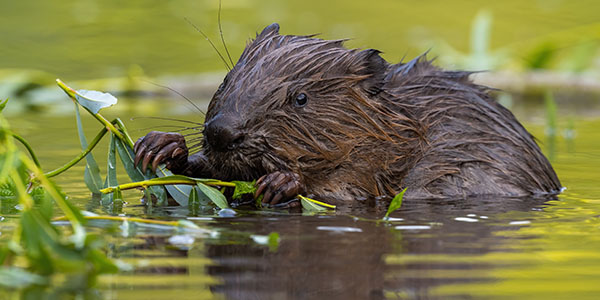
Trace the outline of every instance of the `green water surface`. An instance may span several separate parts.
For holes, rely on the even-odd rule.
[[[212,209],[192,211],[185,207],[156,208],[151,211],[140,205],[141,192],[124,191],[126,203],[121,213],[100,204],[85,187],[81,163],[55,179],[76,207],[101,214],[118,214],[168,220],[187,218],[202,228],[202,232],[175,232],[172,228],[119,222],[91,222],[90,228],[102,234],[109,243],[108,256],[131,266],[117,274],[101,276],[94,288],[81,290],[68,278],[57,278],[44,294],[59,299],[432,299],[597,299],[600,292],[600,141],[599,97],[595,94],[580,95],[557,92],[557,127],[548,131],[541,97],[534,95],[532,103],[515,96],[512,109],[538,139],[566,189],[557,199],[544,202],[529,199],[486,199],[480,202],[406,203],[387,224],[368,221],[381,218],[385,212],[363,205],[317,216],[285,211],[258,212],[240,209],[234,217],[220,215]],[[58,76],[66,81],[147,74],[151,77],[212,72],[223,75],[225,68],[210,45],[183,19],[187,17],[218,44],[217,1],[67,0],[50,1],[0,0],[0,100],[10,96],[12,101],[46,101],[46,94],[30,94],[5,82],[19,82],[29,89],[39,75],[45,86]],[[513,61],[503,67],[520,69],[541,44],[557,50],[549,59],[568,55],[579,45],[600,39],[598,1],[390,1],[329,1],[223,0],[222,27],[234,61],[250,37],[270,23],[280,22],[282,34],[319,34],[326,39],[349,38],[348,47],[381,49],[389,62],[397,62],[405,55],[410,58],[429,49],[441,59],[469,52],[472,19],[483,10],[494,16],[489,49],[510,49]],[[7,117],[13,129],[32,143],[46,172],[60,166],[81,152],[69,99],[35,107],[20,103],[8,104],[26,108]],[[134,138],[156,129],[173,130],[174,123],[138,117],[159,116],[201,121],[199,114],[176,114],[190,107],[171,98],[150,103],[143,96],[135,99],[119,95],[120,105],[103,113],[109,118],[121,116]],[[15,202],[0,202],[0,244],[9,240],[19,211]],[[590,47],[597,60],[584,60],[591,79],[598,75],[598,48]],[[83,116],[88,140],[100,130],[94,119]],[[103,172],[106,168],[106,146],[104,142],[94,152]],[[0,290],[0,299],[19,299],[24,291]],[[268,245],[265,237],[274,232],[280,236],[279,243]],[[551,67],[561,67],[559,59]],[[207,101],[197,100],[202,108]]]
[[[126,215],[163,219],[187,218],[207,231],[200,233],[181,233],[169,228],[105,222],[91,223],[110,241],[109,256],[132,265],[132,270],[101,277],[94,290],[79,293],[90,299],[162,299],[175,295],[183,299],[226,298],[237,299],[296,299],[300,298],[363,299],[423,299],[483,298],[504,299],[594,299],[600,290],[600,189],[597,172],[600,167],[599,119],[579,119],[572,122],[560,117],[555,141],[545,138],[543,120],[531,119],[527,127],[539,138],[546,153],[553,142],[553,164],[566,190],[557,200],[542,202],[529,199],[487,199],[483,202],[409,203],[393,214],[394,221],[384,224],[355,218],[378,219],[384,212],[362,206],[316,216],[284,211],[258,213],[242,209],[235,217],[221,217],[214,211],[192,211],[184,207],[160,208],[150,212],[140,205],[141,192],[131,191],[125,192],[126,204],[122,213]],[[44,169],[53,169],[77,154],[79,150],[73,118],[30,115],[10,117],[13,128],[23,134],[38,151]],[[79,165],[55,179],[78,207],[102,214],[112,214],[111,208],[99,206],[99,200],[91,198],[82,180],[83,166]],[[126,120],[127,125],[137,138],[156,125],[174,125],[170,122],[146,119]],[[5,219],[0,224],[1,238],[10,237],[15,208],[3,202],[2,208]],[[273,249],[260,240],[273,232],[279,233],[280,243]],[[100,165],[105,166],[106,146],[96,151]],[[91,136],[97,126],[92,118],[83,118]],[[177,115],[181,119],[196,120],[198,115]],[[0,296],[17,295],[5,290]],[[65,284],[58,280],[56,290]]]

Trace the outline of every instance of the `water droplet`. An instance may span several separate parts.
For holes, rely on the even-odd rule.
[[[318,225],[317,230],[331,231],[336,232],[362,232],[362,229],[358,228],[351,227],[335,226],[319,226]]]
[[[523,221],[512,221],[508,224],[513,225],[524,225],[529,224],[532,222],[530,221],[527,220]]]
[[[477,219],[465,217],[458,217],[454,218],[454,220],[464,222],[478,222],[479,220]]]
[[[400,225],[400,226],[393,227],[398,230],[426,230],[431,229],[431,226],[425,225]]]
[[[237,214],[234,210],[227,208],[223,209],[222,209],[218,212],[218,216],[223,217],[235,217],[236,213]]]

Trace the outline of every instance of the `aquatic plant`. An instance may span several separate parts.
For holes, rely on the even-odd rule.
[[[41,170],[33,152],[27,143],[11,130],[7,121],[0,113],[0,181],[3,201],[17,200],[20,210],[20,217],[11,239],[7,246],[0,248],[0,285],[7,287],[43,286],[52,281],[52,275],[60,273],[79,278],[78,282],[88,286],[98,274],[115,272],[119,269],[101,250],[104,245],[100,236],[87,232],[84,226],[86,222],[81,212],[72,205],[48,177]],[[56,204],[69,222],[71,231],[68,235],[52,223],[53,203]],[[30,153],[30,158],[16,148],[15,139],[24,144]],[[7,104],[3,101],[0,110]]]

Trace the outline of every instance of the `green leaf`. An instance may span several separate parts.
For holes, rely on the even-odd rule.
[[[177,221],[179,227],[181,227],[191,229],[200,229],[200,227],[196,225],[196,224],[188,220],[182,219],[181,219]]]
[[[49,283],[48,278],[29,272],[20,268],[12,267],[0,267],[0,286],[3,286],[7,288],[24,288],[33,285],[44,285]]]
[[[0,183],[0,196],[3,197],[14,197],[17,193],[13,184],[8,182],[4,182]],[[6,180],[4,178],[0,177],[2,180]],[[0,159],[3,159],[5,157],[0,157]]]
[[[271,232],[268,236],[268,242],[269,250],[272,252],[276,252],[279,246],[280,239],[280,235],[276,232]]]
[[[198,181],[197,186],[199,189],[199,195],[203,195],[209,199],[216,205],[220,208],[222,209],[226,208],[230,208],[229,207],[227,200],[223,194],[216,189],[212,187],[206,185]]]
[[[4,262],[8,259],[6,258],[12,257],[13,253],[14,253],[8,246],[4,245],[1,247],[0,248],[0,265],[7,265],[8,263]]]
[[[300,198],[303,208],[309,211],[323,211],[327,209],[327,208],[334,209],[336,208],[336,206],[309,198],[301,195],[296,196]]]
[[[303,209],[304,209],[310,212],[316,212],[325,211],[328,209],[308,200],[307,201],[305,197],[300,197],[300,199]]]
[[[123,141],[119,139],[115,139],[116,147],[118,153],[122,163],[130,179],[135,182],[140,181],[147,180],[152,178],[155,176],[143,174],[139,166],[134,166],[134,155],[133,151],[129,146],[125,145]],[[166,199],[167,197],[165,188],[161,186],[150,186],[147,190],[156,197],[159,203],[167,203]]]
[[[54,204],[51,197],[43,187],[38,187],[33,190],[31,195],[35,202],[38,206],[38,210],[42,215],[46,219],[51,220],[54,210]]]
[[[64,215],[71,215],[81,224],[85,225],[87,222],[80,210],[76,207],[69,201],[63,195],[63,199],[64,205],[67,207],[63,208],[62,207]],[[52,183],[52,187],[56,190],[58,191],[59,190],[55,187],[54,183]]]
[[[87,109],[94,114],[97,114],[100,110],[104,108],[109,107],[117,103],[117,98],[108,93],[98,92],[100,91],[80,90],[76,90],[75,97],[78,103]]]
[[[189,185],[185,185],[179,184],[181,185],[165,185],[165,187],[171,196],[179,205],[184,206],[188,206],[189,201],[191,192],[193,190],[193,186]],[[156,174],[159,178],[163,178],[172,176],[176,176],[170,171],[162,164],[158,166]]]
[[[108,153],[107,166],[107,173],[104,185],[104,188],[112,186],[117,186],[118,184],[117,180],[116,157],[116,144],[115,140],[118,139],[111,133]],[[114,193],[107,194],[102,194],[102,201],[104,205],[108,204],[113,203]]]
[[[126,172],[132,181],[142,181],[148,179],[144,175],[139,167],[134,166],[134,155],[133,150],[124,144],[120,139],[116,139],[115,144],[116,142],[116,149],[119,155],[121,161],[124,167]]]
[[[3,110],[6,106],[8,102],[8,98],[4,100],[5,101],[0,102],[0,112],[4,111]]]
[[[245,194],[253,194],[256,192],[257,188],[255,185],[255,181],[250,182],[244,181],[232,181],[235,185],[234,193],[233,194],[232,199],[239,199]]]
[[[189,206],[198,206],[200,203],[199,199],[198,192],[197,188],[193,188],[190,193],[188,203]]]
[[[116,273],[120,270],[115,263],[111,260],[101,251],[97,249],[90,249],[85,261],[90,262],[94,265],[95,270],[94,270],[97,274],[104,273]]]
[[[118,185],[117,179],[116,160],[116,141],[115,143],[116,137],[111,133],[108,155],[107,164],[107,174],[105,183],[104,187],[113,186]]]
[[[89,190],[94,193],[99,193],[99,191],[102,186],[102,180],[99,168],[91,152],[86,155],[86,165],[84,175],[84,181]],[[81,118],[78,105],[75,104],[76,117],[77,123],[77,127],[81,146],[84,151],[87,147],[87,141],[84,134],[83,129]]]
[[[388,219],[389,215],[394,211],[400,208],[402,204],[403,197],[407,189],[405,188],[398,194],[393,198],[383,219]]]
[[[55,247],[58,242],[58,234],[55,229],[50,223],[46,222],[35,211],[27,210],[21,214],[21,222],[23,249],[32,266],[38,273],[45,274],[49,274],[53,273],[55,269],[49,254],[44,247]]]

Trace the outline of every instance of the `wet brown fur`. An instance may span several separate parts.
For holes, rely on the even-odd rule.
[[[279,35],[276,23],[268,27],[249,43],[235,66],[229,73],[210,103],[206,116],[207,122],[219,115],[228,119],[232,128],[243,133],[244,140],[237,149],[230,151],[216,151],[205,141],[200,155],[190,157],[190,161],[201,160],[203,165],[209,165],[210,175],[223,179],[252,180],[277,170],[290,171],[299,174],[308,192],[323,197],[350,199],[396,194],[407,186],[407,198],[463,197],[481,195],[521,196],[556,193],[561,186],[556,174],[530,135],[508,110],[495,102],[488,94],[488,88],[474,84],[469,79],[470,72],[446,71],[436,67],[422,56],[408,63],[390,64],[381,58],[377,50],[345,49],[342,40],[329,41],[306,36]],[[295,96],[304,92],[308,97],[308,104],[302,108],[294,105]]]

